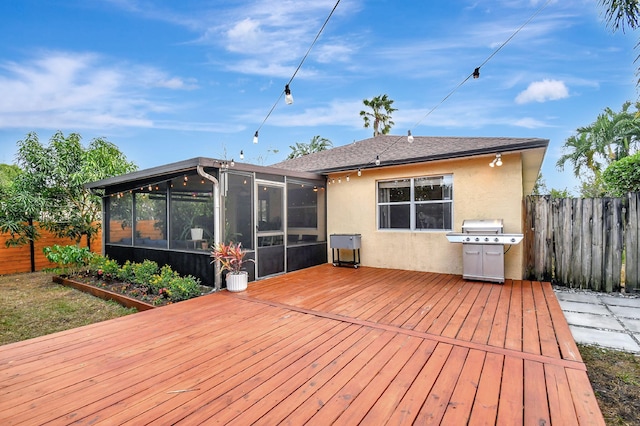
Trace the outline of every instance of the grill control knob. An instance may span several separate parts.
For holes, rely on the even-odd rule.
[[[497,243],[499,242],[499,238],[497,237],[493,240]]]
[[[485,242],[488,242],[489,240],[488,236],[487,238],[486,236],[484,239]]]
[[[515,238],[511,238],[511,242],[515,243],[516,239],[515,241]]]
[[[466,237],[466,241],[471,241],[471,238],[470,237]]]
[[[480,240],[477,236],[475,239],[476,242],[480,241]]]

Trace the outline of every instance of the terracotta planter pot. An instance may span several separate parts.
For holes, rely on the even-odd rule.
[[[233,292],[239,292],[247,290],[248,278],[248,274],[246,271],[242,271],[238,273],[228,273],[226,276],[226,286],[228,291]]]

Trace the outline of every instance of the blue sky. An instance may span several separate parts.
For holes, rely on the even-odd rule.
[[[0,2],[0,163],[14,163],[17,142],[34,130],[45,143],[56,130],[80,133],[87,144],[94,137],[104,137],[115,144],[142,169],[199,156],[237,159],[243,149],[246,162],[268,165],[283,160],[296,142],[307,142],[317,134],[339,146],[372,136],[372,130],[363,128],[361,100],[386,93],[395,103],[393,134],[404,134],[411,128],[413,135],[535,137],[551,139],[543,168],[548,187],[574,189],[577,184],[569,168],[560,173],[555,166],[565,140],[579,127],[590,124],[606,106],[619,111],[624,100],[637,100],[635,64],[637,33],[614,33],[606,28],[597,0],[554,0],[481,68],[481,77],[458,86],[544,4],[547,0],[341,0],[334,14],[290,86],[296,102],[287,106],[282,99],[261,126],[337,1],[333,0],[7,0]],[[253,133],[260,127],[259,144],[252,144]]]

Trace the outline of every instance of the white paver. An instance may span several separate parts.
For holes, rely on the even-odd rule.
[[[624,327],[612,316],[605,316],[586,313],[564,312],[565,317],[569,325],[573,325],[587,327],[594,329],[605,329],[625,332]]]
[[[560,304],[563,311],[577,312],[604,315],[610,315],[610,312],[605,305],[597,303],[589,303],[570,301],[559,301]]]
[[[574,338],[578,343],[597,345],[613,349],[626,351],[640,353],[640,345],[634,341],[632,337],[626,333],[614,332],[610,332],[582,327],[570,326],[571,331]]]

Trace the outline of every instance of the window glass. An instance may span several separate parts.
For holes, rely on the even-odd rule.
[[[224,174],[226,181],[226,191],[223,198],[224,202],[224,237],[225,242],[240,242],[245,249],[253,249],[253,211],[252,207],[253,193],[253,176],[230,173]]]
[[[379,182],[378,191],[379,202],[407,202],[411,200],[410,196],[411,182],[408,178],[403,180],[399,180],[387,182]]]
[[[296,244],[301,244],[320,241],[325,241],[325,218],[324,214],[325,208],[325,188],[310,181],[307,182],[289,181],[287,185],[287,242],[289,245]]]
[[[136,219],[135,224],[135,228],[134,245],[139,246],[162,248],[167,248],[166,229],[167,208],[166,203],[166,184],[149,185],[134,192],[135,212]]]
[[[214,234],[213,199],[213,183],[203,178],[197,174],[193,173],[172,181],[170,185],[171,221],[170,235],[171,239],[170,248],[188,250],[208,250],[213,243]]]
[[[451,190],[452,188],[450,176],[443,177],[435,177],[415,178],[415,201],[447,200],[451,200]]]
[[[379,217],[381,229],[410,229],[410,210],[411,206],[408,204],[401,204],[399,205],[384,205],[380,206]]]
[[[133,228],[132,227],[133,203],[133,195],[129,192],[115,194],[108,198],[108,207],[107,216],[109,219],[108,226],[107,243],[132,245]]]
[[[452,222],[453,180],[451,175],[443,176],[419,177],[418,178],[378,182],[378,229],[434,230],[452,230]]]

